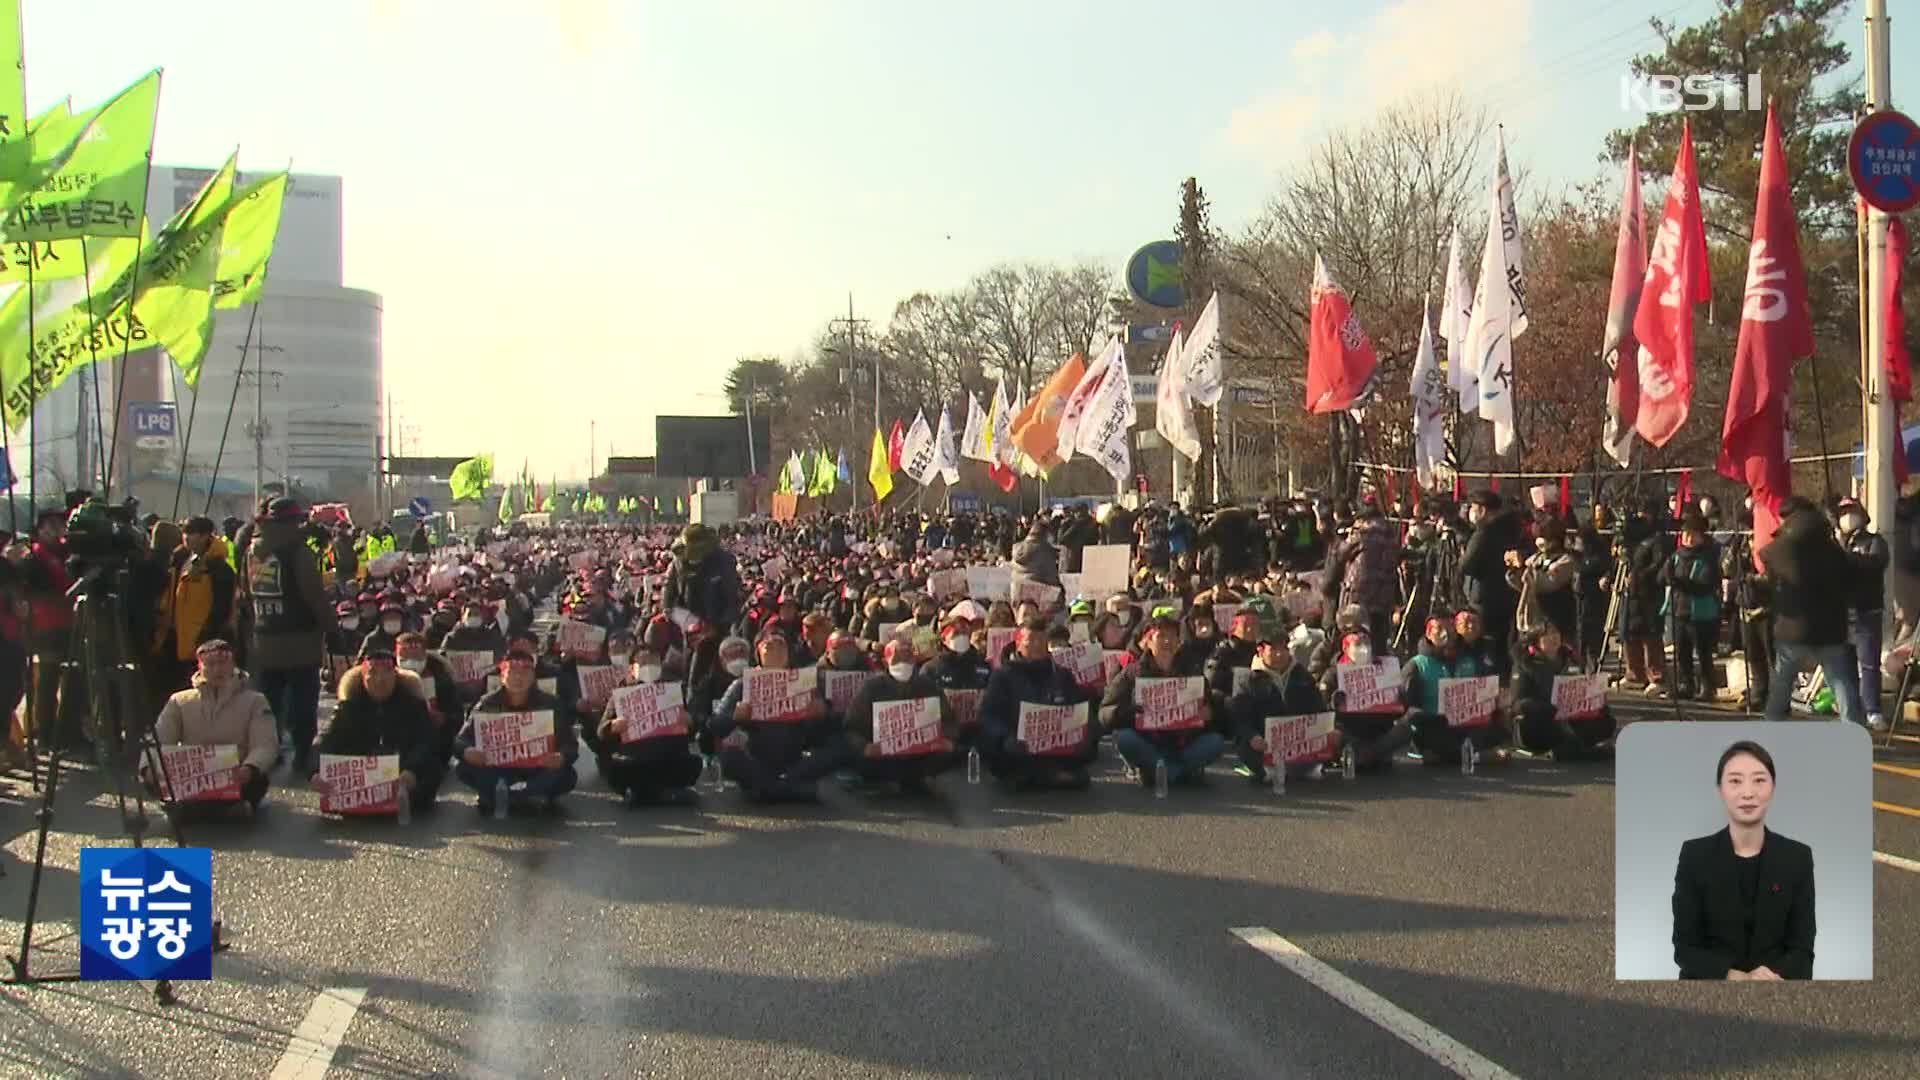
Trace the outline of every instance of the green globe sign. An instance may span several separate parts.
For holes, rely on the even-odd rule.
[[[1163,308],[1178,308],[1184,306],[1186,299],[1181,247],[1175,241],[1157,241],[1141,247],[1129,260],[1126,277],[1129,288],[1136,297],[1150,305]]]

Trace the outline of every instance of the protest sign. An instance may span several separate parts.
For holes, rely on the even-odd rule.
[[[1070,756],[1078,751],[1086,736],[1088,708],[1086,703],[1070,705],[1047,705],[1022,701],[1019,711],[1016,738],[1025,744],[1030,754],[1046,756]]]
[[[1109,682],[1121,672],[1128,665],[1130,654],[1125,650],[1119,649],[1102,650],[1101,656],[1103,684]]]
[[[557,695],[557,677],[543,677],[536,680],[536,689],[543,693],[550,695]],[[503,684],[501,676],[496,673],[487,675],[487,690],[490,694],[500,689]]]
[[[978,711],[983,691],[978,689],[947,689],[943,693],[955,716],[959,726],[968,727],[978,724]]]
[[[604,705],[626,670],[610,665],[583,665],[576,668],[581,702],[593,705]]]
[[[938,600],[968,596],[970,587],[967,572],[963,569],[936,570],[928,575],[927,591]]]
[[[1498,676],[1489,676],[1440,679],[1438,685],[1440,712],[1446,717],[1449,727],[1462,728],[1486,726],[1491,720],[1496,706],[1499,690]]]
[[[605,628],[571,619],[562,618],[558,626],[559,647],[565,652],[576,655],[597,655],[607,636]]]
[[[814,700],[818,681],[818,669],[809,667],[796,669],[753,668],[746,673],[745,699],[750,704],[752,721],[768,723],[790,723],[803,721]]]
[[[872,722],[874,741],[883,757],[916,756],[935,752],[936,744],[941,737],[940,716],[940,701],[937,697],[883,702],[874,704]]]
[[[1014,589],[1014,599],[1016,603],[1025,601],[1034,603],[1044,611],[1053,607],[1058,603],[1061,591],[1059,587],[1039,582],[1023,581]]]
[[[895,639],[899,634],[904,622],[887,622],[878,624],[874,640],[883,647],[885,643]]]
[[[1008,646],[1014,643],[1018,630],[1012,627],[991,627],[986,630],[987,640],[987,657],[991,668],[998,668],[1001,663],[1002,654]]]
[[[667,736],[688,734],[683,683],[641,683],[614,689],[609,697],[619,724],[622,742],[629,743]]]
[[[1086,688],[1097,689],[1104,685],[1104,676],[1102,652],[1098,644],[1090,641],[1084,641],[1076,644],[1052,648],[1051,654],[1055,664],[1073,673],[1077,683]]]
[[[1137,714],[1134,725],[1142,732],[1177,731],[1198,729],[1203,726],[1202,705],[1205,700],[1204,683],[1200,676],[1180,678],[1136,678],[1134,691]]]
[[[824,682],[824,689],[830,710],[843,715],[852,698],[861,686],[874,677],[876,673],[867,670],[847,671],[821,669],[820,675]]]
[[[443,654],[454,679],[459,685],[478,684],[494,673],[496,664],[494,654],[487,650],[460,650],[447,652]]]
[[[1279,761],[1289,765],[1322,763],[1332,759],[1338,748],[1338,736],[1335,726],[1335,714],[1330,712],[1309,715],[1268,717],[1265,722],[1265,739],[1268,746],[1264,764],[1274,768]]]
[[[324,814],[359,815],[384,815],[396,813],[401,795],[399,757],[394,755],[347,756],[321,754],[319,761],[320,812]]]
[[[971,598],[991,601],[1009,599],[1011,594],[1012,569],[1006,566],[969,566],[964,569],[968,593]]]
[[[1605,705],[1606,677],[1603,672],[1587,675],[1568,675],[1556,676],[1552,692],[1552,703],[1560,721],[1592,719],[1601,715]]]
[[[1068,623],[1069,640],[1070,644],[1080,644],[1090,641],[1090,625],[1085,619],[1074,619]]]
[[[1131,549],[1127,544],[1091,545],[1082,549],[1080,594],[1097,602],[1123,591],[1128,587]]]
[[[166,778],[171,784],[173,798],[177,802],[214,802],[238,800],[241,796],[241,783],[238,770],[240,757],[237,745],[183,745],[161,746],[161,752]]]
[[[1083,581],[1084,575],[1079,573],[1070,573],[1062,572],[1059,576],[1064,597],[1070,600],[1074,598],[1082,596]]]
[[[530,769],[541,767],[543,758],[555,751],[554,713],[550,710],[507,713],[474,712],[471,717],[474,728],[475,745],[485,756],[485,765],[489,767]]]
[[[1400,712],[1401,673],[1398,658],[1382,657],[1370,665],[1336,664],[1337,687],[1344,696],[1342,711],[1353,713],[1392,714]]]

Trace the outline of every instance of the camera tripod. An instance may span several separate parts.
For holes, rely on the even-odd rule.
[[[89,571],[72,589],[74,621],[60,675],[62,702],[82,686],[87,700],[86,729],[99,763],[112,784],[123,831],[135,848],[143,847],[150,827],[146,790],[131,771],[142,758],[152,761],[166,807],[175,803],[173,782],[149,712],[140,671],[133,662],[121,600],[130,575],[123,566],[109,583],[104,570]],[[23,986],[80,981],[78,971],[36,975],[31,969],[39,895],[62,770],[62,731],[48,730],[38,742],[46,748],[47,766],[36,818],[37,840],[18,953],[5,956],[10,970],[1,982]],[[160,1005],[176,1003],[171,979],[156,980],[153,994]],[[186,847],[177,814],[167,813],[173,846]],[[211,928],[214,953],[224,951],[221,922],[216,919]],[[59,729],[57,709],[48,728]]]

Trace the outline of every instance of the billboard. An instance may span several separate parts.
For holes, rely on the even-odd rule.
[[[656,475],[671,477],[738,477],[767,473],[770,448],[770,426],[766,417],[754,417],[750,439],[746,418],[737,416],[656,416]]]

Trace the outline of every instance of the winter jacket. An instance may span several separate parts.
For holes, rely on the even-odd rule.
[[[1508,572],[1508,584],[1519,593],[1515,627],[1523,631],[1549,624],[1557,628],[1567,640],[1575,640],[1577,628],[1575,624],[1578,598],[1573,588],[1579,565],[1573,555],[1563,548],[1552,552],[1537,552],[1523,563],[1522,567]]]
[[[1398,577],[1399,543],[1395,528],[1383,519],[1375,519],[1358,530],[1356,535],[1341,543],[1341,557],[1344,567],[1341,590],[1341,606],[1357,605],[1369,613],[1394,611],[1399,599],[1399,582]]]
[[[30,647],[35,651],[51,650],[64,651],[72,621],[73,600],[65,595],[74,582],[65,565],[64,543],[35,540],[23,565],[21,576],[29,602],[28,630]]]
[[[1845,539],[1842,544],[1852,571],[1846,585],[1847,605],[1852,611],[1867,613],[1885,611],[1886,589],[1885,574],[1890,558],[1889,545],[1882,537],[1863,528]]]
[[[256,671],[295,669],[323,663],[326,636],[337,624],[320,576],[297,524],[268,521],[259,524],[246,563],[246,592],[253,615],[249,662]]]
[[[1778,643],[1820,646],[1845,644],[1848,638],[1847,615],[1843,585],[1855,571],[1823,515],[1811,508],[1789,515],[1759,556],[1773,585],[1774,634]]]
[[[1228,705],[1233,736],[1241,744],[1254,737],[1265,737],[1266,719],[1271,717],[1309,715],[1328,711],[1327,701],[1309,674],[1299,664],[1291,664],[1278,678],[1270,671],[1254,670],[1241,692],[1232,696]]]
[[[237,577],[228,562],[225,540],[211,539],[206,555],[197,558],[185,547],[176,550],[172,559],[171,586],[162,595],[160,621],[154,644],[157,652],[170,653],[178,662],[193,660],[198,645],[213,638],[224,636],[232,620]]]
[[[1429,715],[1439,715],[1439,681],[1444,678],[1478,677],[1490,674],[1491,670],[1478,655],[1462,652],[1451,661],[1428,649],[1403,666],[1403,699],[1410,708],[1418,709]]]
[[[1554,680],[1559,676],[1583,674],[1583,669],[1571,651],[1564,646],[1557,653],[1543,653],[1523,647],[1515,649],[1511,689],[1516,708],[1526,705],[1552,705]]]
[[[994,671],[982,696],[979,713],[983,735],[989,739],[1002,741],[1015,737],[1018,729],[1020,705],[1025,702],[1053,705],[1092,702],[1092,695],[1080,686],[1071,672],[1058,666],[1050,658],[1034,661],[1010,658]],[[1098,724],[1097,715],[1089,715],[1089,725]]]
[[[536,685],[528,691],[526,701],[518,707],[510,704],[505,686],[487,693],[475,704],[454,741],[454,753],[462,758],[475,744],[474,718],[475,714],[550,711],[554,712],[555,751],[563,756],[569,766],[578,758],[578,743],[572,716],[556,696],[541,691]]]
[[[1014,564],[1013,583],[1015,590],[1023,583],[1031,582],[1056,586],[1060,586],[1058,549],[1043,537],[1030,537],[1014,546],[1012,558]]]
[[[1462,554],[1459,568],[1462,592],[1469,604],[1482,611],[1498,611],[1503,605],[1515,603],[1514,593],[1506,578],[1505,553],[1521,551],[1524,538],[1520,515],[1514,509],[1504,509],[1486,518],[1474,530]]]
[[[1200,674],[1198,664],[1184,666],[1176,660],[1171,671],[1160,669],[1154,657],[1149,653],[1137,663],[1125,667],[1107,684],[1099,709],[1101,725],[1108,731],[1127,729],[1135,730],[1163,753],[1178,752],[1196,737],[1206,731],[1207,727],[1173,731],[1139,731],[1136,725],[1140,714],[1136,696],[1136,683],[1139,678],[1189,678]]]
[[[1663,616],[1701,623],[1716,622],[1722,610],[1720,567],[1720,556],[1717,546],[1708,540],[1694,548],[1678,546],[1663,566],[1661,580],[1668,590],[1661,612]]]
[[[161,746],[180,745],[233,745],[238,747],[241,763],[255,767],[263,776],[272,769],[279,747],[274,721],[265,696],[252,689],[244,673],[236,672],[226,688],[216,692],[207,686],[203,675],[195,673],[190,688],[174,693],[163,707],[154,731]]]
[[[869,680],[856,691],[846,710],[845,729],[851,747],[857,753],[864,752],[864,748],[873,741],[873,709],[879,703],[929,698],[938,698],[942,736],[950,740],[957,738],[959,732],[956,714],[937,685],[921,671],[904,684],[884,673]]]
[[[363,668],[351,668],[339,683],[337,704],[315,740],[315,748],[320,754],[353,756],[398,755],[400,768],[417,776],[439,774],[445,762],[444,744],[437,736],[419,678],[405,670],[396,671],[396,685],[386,701],[376,701],[365,687]]]

